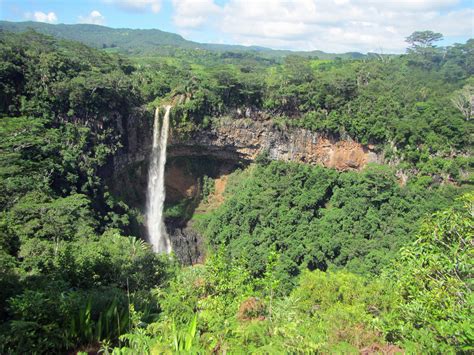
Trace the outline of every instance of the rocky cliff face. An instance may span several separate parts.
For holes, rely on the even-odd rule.
[[[312,164],[318,164],[339,170],[360,170],[371,162],[382,162],[382,156],[377,154],[373,146],[364,146],[351,140],[339,140],[299,128],[281,130],[269,120],[257,120],[241,118],[222,118],[215,127],[197,132],[192,137],[185,139],[172,138],[170,143],[169,154],[175,156],[211,155],[221,159],[252,161],[261,153],[266,153],[270,159],[288,161],[294,161]]]
[[[122,137],[122,149],[117,152],[113,159],[113,168],[114,174],[122,172],[132,165],[139,163],[146,162],[151,151],[153,135],[153,114],[144,110],[136,110],[126,117],[118,116],[117,119],[117,128]]]
[[[267,153],[270,159],[289,161],[295,161],[312,164],[318,164],[339,170],[360,170],[371,162],[382,162],[383,158],[372,145],[364,146],[349,139],[338,139],[300,128],[281,129],[273,123],[271,119],[265,118],[261,115],[255,115],[251,118],[245,118],[235,115],[216,119],[212,128],[204,129],[194,133],[191,137],[182,138],[171,133],[168,150],[169,157],[192,156],[209,156],[222,160],[251,162],[261,153]],[[151,140],[153,129],[153,121],[151,115],[141,112],[128,118],[125,123],[122,119],[119,126],[124,138],[124,147],[114,158],[114,171],[121,171],[134,164],[147,161],[151,146]]]

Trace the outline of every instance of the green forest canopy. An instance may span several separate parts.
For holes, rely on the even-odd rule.
[[[0,353],[59,353],[88,346],[122,353],[143,351],[346,352],[393,344],[412,352],[472,352],[472,193],[472,116],[461,109],[474,84],[474,40],[446,48],[413,46],[407,55],[392,57],[365,57],[359,60],[328,60],[292,55],[277,60],[252,52],[209,51],[199,56],[184,47],[174,54],[126,57],[30,31],[20,34],[1,31],[0,36],[0,209]],[[203,265],[182,268],[174,259],[153,254],[148,245],[131,232],[130,224],[140,223],[141,214],[111,192],[104,175],[106,165],[123,144],[116,118],[138,112],[151,119],[149,108],[181,93],[189,99],[173,109],[173,130],[178,134],[189,134],[243,106],[266,113],[281,130],[296,126],[377,146],[391,166],[370,166],[361,172],[343,172],[293,163],[271,162],[263,155],[255,165],[232,174],[223,205],[209,213],[192,217],[208,244],[208,258]],[[395,172],[409,176],[406,186],[400,186]]]

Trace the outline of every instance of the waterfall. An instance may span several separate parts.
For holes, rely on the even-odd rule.
[[[155,109],[153,136],[153,143],[149,169],[147,193],[146,223],[148,231],[148,237],[149,241],[152,245],[154,251],[158,253],[171,253],[171,244],[164,223],[163,212],[165,197],[164,172],[166,161],[166,153],[169,125],[169,118],[171,106],[166,106],[161,128],[160,131],[159,108]]]

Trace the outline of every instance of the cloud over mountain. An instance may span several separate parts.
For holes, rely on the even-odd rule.
[[[459,6],[459,0],[405,0],[397,1],[391,0],[383,2],[372,0],[261,0],[257,1],[243,0],[230,0],[226,3],[219,5],[212,0],[173,0],[175,13],[173,18],[175,25],[185,31],[189,30],[210,29],[220,32],[230,37],[235,42],[247,45],[259,45],[280,48],[312,50],[317,49],[341,52],[357,49],[361,51],[373,51],[402,52],[406,46],[405,38],[414,31],[428,29],[441,32],[446,36],[469,36],[472,32],[474,13],[472,8]]]
[[[32,13],[28,11],[25,15],[25,18],[36,21],[40,22],[51,23],[55,23],[59,20],[55,12],[50,12],[46,13],[41,11],[36,11]]]
[[[105,17],[98,11],[97,10],[93,10],[86,16],[78,16],[78,22],[81,23],[89,24],[104,25],[105,23]]]

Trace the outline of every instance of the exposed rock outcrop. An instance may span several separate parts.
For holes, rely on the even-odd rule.
[[[143,162],[147,162],[148,158],[150,154],[153,141],[153,126],[154,122],[152,113],[145,110],[136,110],[126,117],[118,116],[116,122],[117,128],[122,137],[122,148],[113,156],[113,168],[114,174],[121,173],[132,165]]]
[[[232,119],[226,118],[219,120],[217,127],[197,132],[191,137],[184,139],[171,137],[169,152],[170,156],[184,156],[211,155],[221,159],[252,161],[260,154],[266,152],[271,160],[296,161],[312,164],[318,164],[339,170],[357,170],[361,169],[371,162],[382,162],[382,157],[376,153],[373,146],[364,146],[352,140],[339,140],[299,128],[294,128],[286,130],[281,130],[273,124],[271,120]]]
[[[217,159],[235,161],[253,161],[259,154],[266,152],[271,160],[296,161],[312,164],[318,164],[339,170],[357,170],[361,169],[371,162],[383,162],[383,156],[377,153],[374,146],[364,146],[350,139],[338,139],[301,128],[295,128],[281,129],[270,120],[258,115],[253,118],[243,118],[235,116],[223,117],[213,120],[216,124],[211,128],[201,130],[196,132],[189,137],[184,138],[171,134],[168,150],[169,157],[188,156],[211,156]],[[124,136],[124,147],[114,158],[114,171],[120,171],[133,164],[147,160],[150,151],[153,126],[152,116],[141,112],[129,117],[125,122],[121,121],[119,125]]]
[[[204,254],[202,239],[200,235],[194,230],[191,227],[177,228],[172,227],[167,229],[172,243],[172,248],[178,259],[183,263],[187,265],[191,265],[203,262]]]

